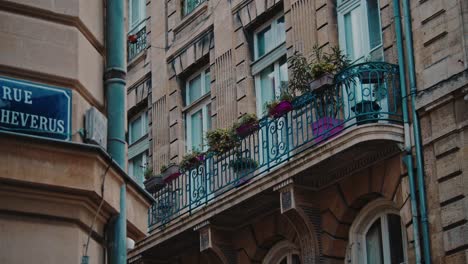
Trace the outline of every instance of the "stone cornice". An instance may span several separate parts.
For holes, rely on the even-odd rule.
[[[3,0],[0,0],[0,10],[36,18],[77,28],[96,50],[103,56],[104,54],[104,45],[101,43],[99,41],[82,21],[79,17],[72,16],[56,13],[49,10],[39,8],[26,5]]]

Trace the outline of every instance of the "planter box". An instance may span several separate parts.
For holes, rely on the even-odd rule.
[[[178,165],[172,165],[169,167],[163,172],[161,174],[163,181],[167,183],[175,179],[179,176],[181,175]]]
[[[326,74],[324,75],[323,75],[319,78],[313,81],[309,84],[310,89],[313,91],[319,91],[333,85],[334,78],[332,74]]]
[[[365,100],[356,104],[355,106],[351,107],[351,110],[355,112],[356,116],[357,124],[359,125],[371,123],[376,123],[378,120],[379,114],[379,110],[380,112],[381,108],[375,101],[371,101]]]
[[[252,122],[254,123],[250,123],[244,124],[238,127],[236,130],[237,135],[243,138],[246,137],[259,129],[259,125],[258,122]]]
[[[250,169],[246,169],[235,172],[237,176],[234,185],[236,188],[241,186],[247,183],[253,178],[255,170],[253,172],[252,169],[254,168],[248,168]]]
[[[344,127],[343,122],[342,120],[336,119],[329,117],[324,117],[312,123],[313,135],[317,137],[314,138],[315,143],[319,143],[327,139],[333,138],[334,137],[341,133]]]
[[[201,154],[197,156],[190,159],[186,165],[186,167],[184,168],[181,167],[180,169],[184,171],[189,171],[195,168],[196,168],[202,164],[205,158],[205,155],[203,154]]]
[[[165,185],[161,176],[153,176],[155,177],[151,177],[143,182],[146,190],[151,193],[156,192],[164,187],[164,185]]]
[[[277,106],[269,111],[269,115],[272,117],[277,118],[285,114],[293,109],[292,103],[288,101],[281,101]]]

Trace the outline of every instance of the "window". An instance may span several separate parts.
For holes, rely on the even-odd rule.
[[[148,126],[147,116],[147,112],[145,110],[145,112],[132,119],[129,124],[129,144],[133,144],[145,135],[146,135]]]
[[[129,0],[129,10],[128,14],[129,20],[129,32],[134,30],[135,29],[140,25],[141,25],[145,18],[145,0]]]
[[[285,24],[285,20],[283,15],[274,19],[268,23],[264,25],[255,31],[254,36],[254,56],[256,60],[260,58],[274,49],[286,41]]]
[[[257,115],[260,117],[265,114],[265,103],[279,97],[282,89],[284,88],[288,81],[287,63],[285,55],[277,61],[263,69],[260,73],[255,76],[256,95],[257,107]]]
[[[129,169],[128,167],[129,175],[137,182],[141,184],[143,184],[144,178],[144,173],[148,165],[147,160],[147,156],[146,151],[129,160]]]
[[[351,248],[351,252],[348,251],[347,259],[352,258],[352,263],[373,264],[395,264],[406,263],[406,236],[398,212],[391,203],[383,200],[378,200],[363,208],[351,227],[349,244]]]
[[[301,264],[299,251],[297,247],[292,243],[288,241],[281,241],[271,248],[265,257],[262,263],[265,264]]]
[[[183,0],[182,12],[184,16],[189,14],[190,13],[194,10],[201,4],[206,0]]]
[[[378,0],[342,0],[338,2],[338,15],[339,37],[340,45],[351,60],[356,62],[366,60],[378,61],[383,60],[383,52],[381,26]]]
[[[204,136],[211,128],[211,103],[208,95],[210,91],[210,85],[211,81],[209,68],[207,68],[189,78],[186,83],[185,92],[185,102],[188,107],[186,114],[186,135],[187,151],[191,151],[192,149],[203,150],[205,145],[204,140]]]

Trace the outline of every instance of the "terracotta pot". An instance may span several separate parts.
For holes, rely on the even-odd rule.
[[[281,101],[278,105],[269,111],[270,116],[277,118],[285,114],[293,109],[292,103],[288,101]]]

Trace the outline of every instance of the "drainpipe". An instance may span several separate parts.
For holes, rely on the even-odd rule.
[[[424,259],[424,263],[431,263],[430,243],[426,201],[426,200],[423,165],[423,156],[421,144],[421,140],[419,122],[419,118],[416,109],[416,95],[417,91],[416,84],[415,71],[414,56],[412,34],[411,18],[409,2],[408,0],[403,0],[404,21],[405,27],[405,41],[407,53],[409,78],[411,99],[412,109],[413,131],[416,156],[417,174],[417,178],[419,189],[419,202],[421,217],[421,223],[423,243]]]
[[[107,0],[106,13],[106,67],[104,77],[106,93],[107,111],[108,122],[107,143],[108,152],[120,167],[125,170],[126,164],[125,120],[126,118],[125,108],[125,79],[126,71],[125,50],[124,17],[124,0]],[[126,241],[127,234],[126,225],[126,186],[124,183],[120,188],[120,213],[109,223],[110,227],[110,264],[124,264],[127,262]]]
[[[419,228],[418,213],[416,197],[416,191],[414,177],[414,170],[413,166],[411,142],[407,100],[406,93],[407,93],[405,67],[403,45],[401,27],[401,16],[399,0],[393,0],[394,12],[394,18],[396,38],[397,50],[398,55],[399,75],[401,88],[402,108],[404,128],[404,146],[405,156],[402,158],[407,168],[409,181],[411,206],[412,220],[415,253],[415,260],[416,264],[421,264],[421,253],[419,237]]]

